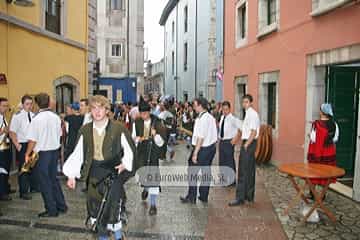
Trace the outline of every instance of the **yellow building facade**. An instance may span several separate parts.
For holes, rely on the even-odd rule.
[[[14,3],[10,3],[5,0],[0,0],[0,74],[6,77],[6,82],[0,80],[0,95],[9,99],[11,106],[16,106],[20,101],[21,96],[25,94],[33,95],[40,92],[48,92],[57,102],[57,111],[62,112],[67,104],[86,96],[88,92],[88,60],[87,53],[88,31],[88,0],[33,0],[34,6],[28,7],[20,6]]]

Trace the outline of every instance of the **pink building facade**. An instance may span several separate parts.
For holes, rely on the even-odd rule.
[[[260,115],[262,123],[273,125],[274,152],[272,160],[275,164],[306,161],[306,156],[308,141],[308,135],[312,121],[318,118],[320,103],[329,102],[333,104],[337,121],[341,129],[340,141],[338,145],[338,165],[346,169],[346,177],[351,183],[347,184],[352,190],[352,195],[354,199],[360,200],[360,116],[359,112],[360,70],[360,1],[341,0],[225,0],[224,95],[224,99],[230,100],[235,106],[234,112],[242,118],[243,112],[240,105],[241,97],[246,93],[253,95],[255,100],[254,105]]]

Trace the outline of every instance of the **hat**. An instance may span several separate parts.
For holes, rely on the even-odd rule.
[[[79,111],[80,109],[80,104],[77,102],[71,104],[71,109],[76,110],[74,111]]]
[[[139,112],[150,112],[151,108],[148,102],[147,103],[141,95],[139,105]]]
[[[331,104],[327,103],[323,103],[325,104],[322,104],[320,109],[323,113],[332,117],[334,116],[334,115]]]

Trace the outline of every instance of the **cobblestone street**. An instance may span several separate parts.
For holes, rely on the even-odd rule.
[[[127,239],[211,239],[267,239],[270,234],[276,239],[286,239],[284,231],[283,231],[264,188],[263,177],[259,174],[257,182],[256,202],[252,205],[246,205],[242,207],[230,208],[226,205],[234,196],[235,188],[211,188],[209,204],[184,205],[180,203],[179,196],[185,194],[186,187],[163,187],[159,200],[158,216],[154,217],[149,217],[147,204],[141,202],[140,197],[141,188],[132,180],[127,185],[128,201],[127,208],[130,212],[129,223],[126,228],[127,234]],[[37,215],[43,208],[40,194],[34,195],[34,200],[26,202],[22,201],[15,194],[11,203],[2,202],[0,206],[4,214],[0,221],[0,234],[10,240],[25,239],[70,239],[74,240],[81,239],[94,239],[92,235],[87,232],[84,226],[85,212],[85,196],[81,191],[80,185],[75,193],[64,187],[65,196],[70,209],[68,213],[55,219],[38,220]],[[189,153],[183,145],[178,145],[175,161],[163,165],[184,165]]]
[[[347,240],[360,239],[360,204],[357,203],[332,191],[329,191],[324,202],[326,207],[334,213],[337,219],[337,223],[333,224],[325,215],[320,212],[320,222],[315,224],[311,223],[301,223],[301,218],[299,205],[290,211],[289,216],[282,216],[282,213],[296,193],[292,186],[290,181],[284,176],[279,174],[275,167],[266,167],[259,170],[264,173],[266,189],[271,199],[271,201],[289,239],[297,240],[306,239],[310,240],[317,239],[336,240],[340,239]]]
[[[225,188],[217,187],[211,189],[209,204],[184,205],[180,203],[179,196],[186,192],[186,187],[163,187],[159,200],[159,211],[156,217],[149,217],[147,204],[140,200],[141,188],[132,180],[127,184],[128,199],[127,208],[130,212],[129,217],[129,223],[125,228],[127,239],[185,239],[189,240],[214,239],[260,239],[274,239],[278,240],[287,239],[310,239],[324,239],[328,240],[337,239],[360,239],[360,205],[331,191],[328,193],[325,203],[328,208],[335,213],[338,222],[334,225],[322,213],[320,224],[302,224],[298,206],[290,212],[289,217],[281,215],[295,193],[287,178],[279,174],[275,167],[258,167],[257,177],[256,200],[254,204],[231,208],[226,205],[235,195],[235,188]],[[37,215],[43,208],[40,194],[33,195],[34,199],[28,202],[22,201],[15,194],[11,203],[2,202],[0,206],[4,214],[0,221],[0,234],[5,239],[70,239],[95,239],[92,235],[87,232],[84,226],[85,213],[85,195],[81,191],[80,185],[75,192],[63,187],[70,210],[67,214],[55,219],[38,220]],[[178,145],[175,161],[162,164],[168,166],[180,166],[185,164],[189,151],[182,145]]]

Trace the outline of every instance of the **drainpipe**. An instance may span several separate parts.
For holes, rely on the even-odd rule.
[[[224,59],[225,53],[225,19],[226,21],[225,16],[225,0],[223,0],[222,7],[223,7],[222,12],[223,16],[221,17],[223,17],[222,28],[223,33],[222,42],[222,67],[223,73],[224,75],[225,69]]]
[[[198,90],[197,85],[197,67],[198,69],[197,62],[197,56],[198,52],[197,49],[197,45],[198,23],[198,0],[195,0],[196,15],[195,16],[195,72],[195,98],[197,95]]]
[[[176,42],[176,54],[175,52],[176,56],[176,76],[175,74],[176,79],[175,84],[176,84],[175,89],[175,99],[178,99],[178,78],[179,80],[178,71],[178,19],[179,21],[178,16],[178,5],[176,5],[176,40],[175,38]]]
[[[167,63],[166,58],[166,40],[167,42],[166,35],[166,24],[165,22],[164,29],[164,48],[163,65],[163,73],[162,82],[163,80],[162,93],[164,95],[166,95],[165,88],[166,90],[165,85],[167,75],[166,70],[167,69],[166,66]]]

